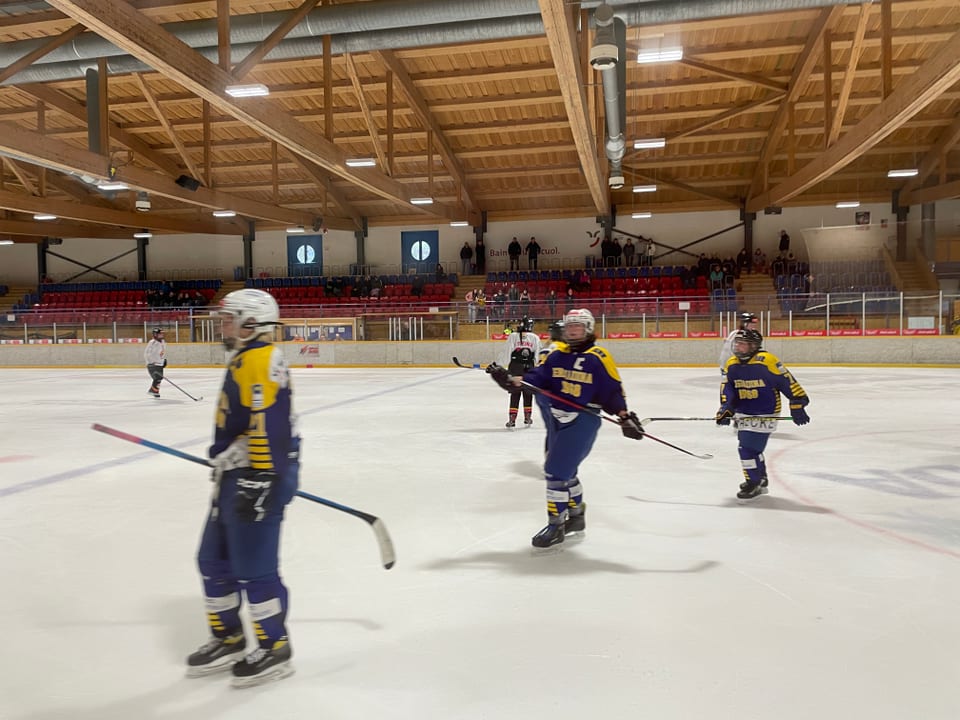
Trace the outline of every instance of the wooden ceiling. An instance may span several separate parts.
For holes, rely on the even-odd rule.
[[[462,220],[505,220],[746,208],[755,213],[769,206],[832,204],[836,201],[889,202],[895,189],[905,206],[960,196],[960,3],[955,0],[884,0],[862,4],[791,0],[709,4],[710,12],[691,0],[609,3],[626,24],[624,188],[609,189],[602,77],[588,63],[596,3],[561,0],[423,0],[397,1],[298,0],[0,0],[0,152],[2,156],[0,233],[25,241],[46,237],[128,237],[139,227],[162,233],[241,233],[256,219],[258,229],[299,225],[354,230],[363,225],[404,225]],[[639,65],[636,52],[654,46],[683,46],[681,61]],[[237,83],[262,83],[271,90],[268,98],[231,99],[224,88]],[[90,183],[112,174],[132,189],[105,194]],[[665,137],[661,149],[633,150],[635,139]],[[762,7],[769,12],[733,16],[725,5]],[[889,179],[888,169],[920,168],[917,178]],[[135,212],[137,190],[149,193],[150,212]],[[375,168],[349,168],[346,159],[375,158]],[[201,182],[195,191],[174,182],[182,174]],[[235,219],[215,219],[213,209],[237,210]],[[115,47],[97,57],[84,54],[106,42]],[[58,215],[52,223],[33,220],[38,211]],[[656,192],[635,194],[632,186],[656,184]],[[417,197],[433,197],[432,206],[412,205]]]

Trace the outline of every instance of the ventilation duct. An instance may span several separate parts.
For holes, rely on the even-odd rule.
[[[609,162],[608,175],[608,184],[611,189],[620,189],[625,183],[622,167],[622,160],[625,154],[626,144],[624,132],[625,124],[625,85],[626,27],[623,21],[614,16],[612,7],[602,3],[593,14],[596,28],[595,38],[589,54],[590,65],[601,73],[605,110],[607,137],[604,144],[606,156]]]

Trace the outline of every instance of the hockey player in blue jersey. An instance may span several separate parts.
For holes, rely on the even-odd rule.
[[[642,439],[643,432],[636,414],[628,411],[621,381],[613,359],[603,348],[595,345],[594,317],[587,309],[573,309],[564,316],[563,342],[538,366],[525,374],[521,380],[558,398],[537,395],[537,401],[545,411],[547,431],[547,448],[544,465],[548,524],[532,538],[532,546],[544,548],[563,542],[567,533],[585,530],[585,505],[578,475],[579,466],[589,454],[601,425],[600,410],[619,416],[623,435],[633,439]],[[492,364],[487,370],[499,385],[509,391],[521,382],[504,368]]]
[[[741,499],[750,499],[769,491],[764,452],[770,435],[776,428],[778,416],[781,410],[781,393],[788,398],[791,417],[795,425],[806,425],[810,420],[804,408],[810,402],[807,394],[777,357],[761,349],[763,337],[754,329],[740,329],[734,336],[732,346],[733,355],[727,361],[724,368],[724,381],[721,388],[721,405],[716,415],[717,425],[729,425],[733,419],[738,429],[739,452],[744,478],[736,496]]]
[[[232,668],[234,686],[243,687],[292,674],[291,649],[285,622],[288,608],[288,592],[279,575],[279,540],[284,511],[298,488],[299,447],[289,371],[281,350],[270,343],[275,325],[279,325],[279,308],[273,297],[262,290],[244,289],[228,293],[219,307],[224,344],[232,351],[218,401],[213,445],[209,448],[216,486],[198,552],[198,565],[202,576],[208,622],[212,638],[188,658],[188,676],[194,677]],[[239,613],[243,595],[246,599],[256,638],[255,649],[244,657],[245,639]]]

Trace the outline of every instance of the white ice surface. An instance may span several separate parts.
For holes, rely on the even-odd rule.
[[[183,661],[207,636],[194,555],[210,489],[204,467],[92,431],[94,421],[197,455],[206,454],[221,371],[171,368],[167,375],[202,402],[193,402],[166,383],[160,401],[146,396],[149,380],[144,370],[0,370],[3,423],[0,445],[0,718],[14,720],[412,719],[569,720],[647,718],[659,720],[955,720],[960,717],[960,456],[956,369],[793,368],[810,395],[810,426],[783,425],[768,446],[771,493],[744,506],[733,498],[741,478],[734,433],[708,422],[655,422],[646,428],[656,436],[716,459],[696,460],[649,440],[629,441],[607,422],[580,474],[589,508],[587,534],[581,541],[535,555],[528,540],[545,522],[541,427],[506,431],[507,397],[482,372],[456,369],[304,369],[293,371],[305,445],[301,489],[381,516],[397,544],[398,566],[382,570],[371,529],[360,520],[300,499],[290,506],[284,532],[282,571],[291,593],[290,629],[297,674],[281,682],[248,690],[231,689],[226,675],[186,680]],[[640,416],[712,416],[717,406],[718,372],[710,368],[623,370],[630,403]]]

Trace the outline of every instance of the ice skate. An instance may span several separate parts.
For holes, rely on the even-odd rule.
[[[505,425],[506,428],[510,429],[514,428],[516,424],[514,419],[510,419]]]
[[[160,397],[159,389],[155,387],[151,387],[148,391],[148,394],[156,398]]]
[[[576,533],[582,533],[586,528],[585,515],[586,506],[584,502],[580,506],[580,512],[576,514],[571,513],[565,524],[564,529],[565,534]]]
[[[240,688],[248,687],[275,680],[280,680],[293,674],[295,670],[290,662],[292,654],[291,646],[288,642],[284,642],[279,647],[271,649],[260,647],[234,664],[232,686]]]
[[[213,637],[187,658],[187,677],[199,677],[227,670],[238,659],[237,654],[243,652],[245,648],[245,638],[242,632],[222,638]]]
[[[565,536],[565,528],[564,523],[551,524],[545,527],[532,538],[532,546],[539,548],[547,548],[564,542]]]
[[[527,427],[531,426],[533,424],[533,420],[531,415],[526,415],[524,421],[524,426]]]
[[[762,484],[752,485],[747,484],[747,486],[741,489],[737,494],[737,499],[751,499],[759,496],[768,491]]]
[[[765,476],[760,483],[760,494],[764,494],[768,493],[768,480]],[[739,485],[739,491],[744,491],[749,487],[749,483],[745,481]]]

